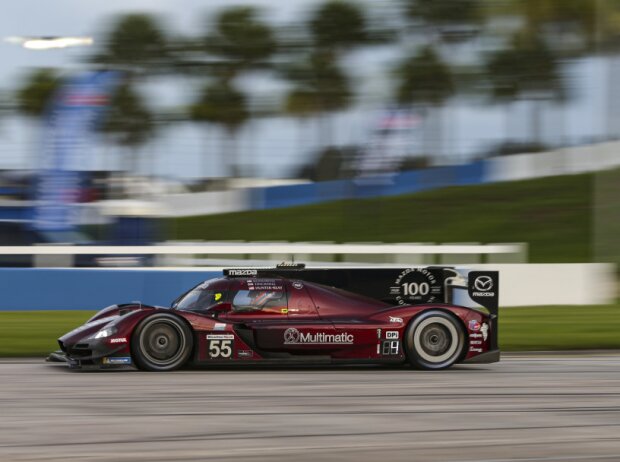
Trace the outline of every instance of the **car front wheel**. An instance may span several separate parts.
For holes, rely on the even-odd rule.
[[[413,320],[407,329],[405,337],[405,346],[408,358],[413,367],[420,369],[435,370],[448,368],[461,358],[465,345],[464,331],[458,319],[444,311],[432,310],[423,313]]]
[[[137,328],[132,337],[132,352],[135,363],[139,369],[150,371],[170,371],[182,367],[188,360],[192,350],[193,341],[191,331],[184,321],[173,315],[164,313],[159,313],[144,319]]]

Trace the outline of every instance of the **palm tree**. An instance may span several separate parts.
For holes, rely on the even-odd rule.
[[[317,116],[319,123],[319,138],[326,147],[332,142],[332,124],[329,116],[338,111],[347,109],[353,101],[353,92],[350,79],[340,66],[339,59],[346,53],[360,46],[371,43],[373,39],[368,31],[368,21],[364,10],[356,3],[343,0],[328,0],[317,8],[307,22],[307,28],[311,38],[309,45],[310,51],[297,62],[283,67],[282,75],[294,85],[286,97],[283,108],[285,113],[297,118],[302,122],[313,116]]]
[[[548,27],[553,27],[554,33],[551,37],[557,40],[554,48],[563,49],[572,41],[565,40],[566,32],[576,34],[581,38],[581,51],[591,50],[599,34],[604,33],[600,28],[605,28],[606,21],[602,21],[598,10],[602,7],[607,10],[605,3],[588,0],[513,0],[511,11],[523,18],[525,29],[531,34],[543,34]]]
[[[102,42],[104,46],[102,50],[91,59],[95,63],[134,74],[149,71],[160,71],[168,69],[171,63],[168,39],[163,28],[155,17],[145,14],[128,14],[117,18],[108,31]]]
[[[433,150],[429,144],[430,127],[428,127],[429,115],[431,111],[440,109],[444,102],[454,94],[455,88],[453,75],[448,65],[443,62],[432,47],[426,46],[413,55],[404,59],[396,68],[397,84],[395,94],[396,101],[402,105],[417,105],[427,113],[424,131],[425,139],[424,154],[429,155]],[[436,140],[441,141],[442,125],[440,120],[438,127],[439,135]],[[442,151],[438,145],[436,154]]]
[[[47,68],[36,69],[31,73],[27,75],[22,86],[18,90],[16,96],[18,110],[23,114],[30,117],[39,118],[43,116],[53,97],[60,85],[60,79],[58,74],[55,70]]]
[[[130,79],[120,84],[111,97],[107,110],[99,127],[99,131],[105,134],[116,144],[121,147],[129,150],[128,163],[126,171],[137,171],[139,160],[139,148],[149,140],[155,128],[153,115],[143,102],[142,98],[133,87]]]
[[[214,83],[207,84],[203,89],[198,100],[190,109],[190,116],[194,121],[222,126],[228,135],[228,149],[222,149],[222,155],[224,162],[230,166],[229,172],[232,177],[239,174],[237,147],[235,143],[237,134],[242,125],[248,120],[250,116],[247,106],[246,97],[226,80],[217,79]]]
[[[405,16],[415,24],[419,25],[426,29],[426,34],[432,44],[436,38],[456,40],[466,39],[478,32],[484,19],[483,9],[480,0],[405,0]]]
[[[15,96],[17,109],[20,113],[35,121],[36,126],[35,130],[42,131],[43,119],[50,105],[61,84],[61,80],[56,70],[47,68],[41,68],[34,70],[26,76],[22,85],[17,91]],[[34,146],[31,156],[33,165],[36,162],[38,146]],[[37,140],[37,135],[32,137]]]
[[[226,133],[228,148],[222,148],[222,155],[229,165],[229,174],[234,175],[240,174],[240,162],[236,137],[240,129],[249,119],[251,115],[245,95],[235,87],[233,80],[243,73],[259,69],[268,69],[271,65],[270,60],[276,51],[277,45],[274,34],[269,25],[261,20],[258,9],[250,7],[240,6],[223,9],[215,18],[211,26],[213,30],[205,38],[205,50],[211,62],[209,69],[216,79],[205,85],[194,103],[189,109],[190,118],[195,121],[222,127]]]
[[[148,108],[136,87],[148,74],[169,72],[172,68],[172,59],[169,49],[169,41],[163,27],[155,17],[147,14],[127,14],[117,18],[111,25],[102,41],[104,47],[90,60],[104,68],[117,70],[123,72],[124,82],[117,87],[111,97],[109,111],[105,114],[104,119],[98,130],[105,134],[119,146],[129,150],[127,169],[136,169],[139,162],[139,147],[145,144],[156,132],[155,116]]]
[[[326,146],[332,142],[332,124],[329,116],[335,112],[343,110],[349,107],[353,96],[349,79],[335,61],[333,54],[326,52],[313,52],[305,60],[287,69],[285,74],[295,85],[286,97],[285,109],[288,114],[302,119],[314,115],[318,116],[320,128],[320,138]]]
[[[305,122],[317,114],[322,112],[318,99],[313,91],[309,89],[300,86],[291,90],[286,96],[283,109],[284,113],[297,119],[299,125],[298,148],[298,152],[301,153],[307,148],[303,135]]]
[[[206,51],[219,59],[219,77],[225,80],[230,80],[244,71],[269,67],[271,58],[277,50],[277,44],[271,27],[260,19],[258,10],[252,7],[241,6],[226,8],[218,14],[212,26],[214,31],[205,38]]]
[[[369,41],[369,37],[367,21],[364,11],[359,4],[342,0],[329,0],[318,7],[308,22],[308,27],[315,47],[320,50],[334,52],[347,52]]]
[[[552,51],[539,36],[522,33],[514,36],[509,47],[498,51],[489,56],[486,65],[486,73],[490,80],[490,91],[493,101],[510,104],[520,98],[530,100],[532,112],[530,118],[530,135],[533,142],[541,145],[541,136],[540,103],[546,100],[562,100],[565,92],[556,55]]]

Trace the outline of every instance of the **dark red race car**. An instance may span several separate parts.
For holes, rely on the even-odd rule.
[[[258,364],[387,363],[408,364],[421,369],[444,369],[456,363],[488,363],[500,360],[497,337],[499,276],[495,271],[469,271],[444,267],[406,268],[307,269],[301,265],[288,265],[270,269],[225,269],[223,277],[203,282],[176,299],[169,308],[143,305],[139,303],[110,306],[99,312],[85,324],[61,337],[59,341],[61,352],[51,354],[53,358],[65,360],[72,367],[94,367],[101,368],[133,365],[147,371],[170,371],[187,365]]]

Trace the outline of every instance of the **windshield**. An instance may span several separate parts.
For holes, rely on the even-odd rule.
[[[175,309],[189,311],[203,311],[208,309],[217,304],[224,302],[226,298],[226,292],[219,290],[205,289],[198,287],[193,289],[177,301],[174,306]]]

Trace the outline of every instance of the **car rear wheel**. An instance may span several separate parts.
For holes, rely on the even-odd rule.
[[[465,338],[464,331],[459,321],[453,316],[442,311],[433,310],[420,314],[407,328],[405,336],[405,346],[408,358],[413,367],[420,369],[435,370],[448,368],[461,358],[465,345]]]
[[[179,368],[187,362],[191,353],[193,341],[190,329],[182,320],[171,314],[161,313],[149,317],[142,321],[134,333],[132,340],[132,352],[135,364],[142,370],[153,371],[171,371]]]

